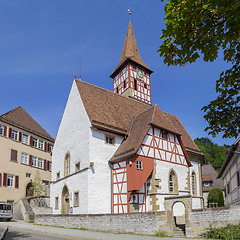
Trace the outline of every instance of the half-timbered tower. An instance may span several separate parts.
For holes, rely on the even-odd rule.
[[[151,104],[151,94],[150,75],[152,71],[143,61],[140,56],[131,21],[129,21],[128,27],[121,56],[120,61],[110,77],[113,78],[113,91],[116,93],[121,94],[128,97],[129,96],[134,97],[138,99]]]
[[[193,209],[202,208],[201,164],[203,160],[203,155],[189,135],[177,117],[162,110],[156,105],[151,105],[151,93],[150,76],[152,72],[140,57],[131,22],[129,22],[121,58],[119,63],[111,75],[113,79],[114,91],[109,91],[74,78],[73,83],[59,128],[53,151],[53,165],[50,201],[55,213],[67,214],[72,213],[78,214],[117,213],[160,211],[165,210],[164,202],[170,198],[188,197]],[[182,208],[177,206],[178,211]]]

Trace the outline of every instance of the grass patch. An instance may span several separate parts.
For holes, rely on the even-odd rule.
[[[225,227],[217,228],[208,228],[207,232],[202,235],[202,236],[206,238],[217,239],[228,239],[226,240],[240,239],[240,224],[234,225],[230,224]]]
[[[163,231],[159,231],[157,232],[156,232],[155,236],[158,237],[168,237],[168,235]]]

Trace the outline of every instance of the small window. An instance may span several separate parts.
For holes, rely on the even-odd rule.
[[[196,193],[196,176],[195,172],[192,172],[192,194],[195,195]]]
[[[28,154],[23,152],[22,151],[21,158],[21,163],[26,164],[28,164]]]
[[[59,180],[60,178],[60,172],[57,172],[56,175],[56,180]]]
[[[171,172],[169,179],[169,191],[172,192],[174,191],[174,185],[172,173]]]
[[[108,144],[114,145],[115,143],[115,138],[111,136],[107,136],[106,134],[105,138],[105,142]]]
[[[13,182],[14,176],[13,175],[9,175],[8,173],[7,178],[7,186],[9,187],[13,187]]]
[[[35,138],[33,138],[33,147],[37,147],[38,140]]]
[[[116,93],[119,93],[118,88],[117,86],[116,91]]]
[[[58,209],[59,207],[59,197],[55,197],[55,209]]]
[[[70,153],[69,152],[65,155],[65,159],[64,164],[65,165],[64,172],[64,176],[66,176],[70,174]]]
[[[43,141],[39,140],[38,144],[38,148],[41,149],[43,149]]]
[[[37,157],[33,156],[32,157],[32,166],[38,167],[37,166]]]
[[[39,158],[38,159],[38,167],[42,169],[43,167],[43,159]]]
[[[12,130],[12,139],[17,140],[18,136],[18,131],[14,130]]]
[[[80,162],[79,162],[75,164],[75,170],[76,172],[80,170]]]
[[[137,81],[138,80],[134,79],[134,90],[138,91],[137,90]]]
[[[29,144],[29,136],[26,134],[22,134],[22,143]]]
[[[163,131],[162,133],[162,137],[163,139],[167,139],[167,133]]]
[[[26,177],[29,178],[31,177],[31,173],[26,173]]]
[[[204,181],[204,186],[210,186],[210,182],[208,181]]]
[[[126,81],[124,81],[124,90],[126,87]]]
[[[230,181],[227,185],[227,192],[229,195],[230,191]]]
[[[75,192],[74,193],[74,207],[78,207],[79,205],[79,191]]]
[[[54,145],[50,144],[50,152],[54,151],[53,150],[53,146]]]
[[[17,161],[17,151],[12,149],[11,150],[11,160],[13,161]]]
[[[4,126],[2,124],[0,130],[0,135],[4,135]]]
[[[143,169],[142,162],[142,161],[137,160],[136,163],[136,169],[142,170]]]
[[[52,162],[49,161],[49,171],[52,171]]]

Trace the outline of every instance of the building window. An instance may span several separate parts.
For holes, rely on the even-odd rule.
[[[70,174],[70,153],[68,152],[65,156],[64,166],[65,164],[64,169],[64,176],[66,176]]]
[[[227,185],[227,194],[231,193],[230,192],[230,181]]]
[[[38,167],[42,169],[43,167],[43,159],[39,158],[38,159]]]
[[[55,197],[55,209],[58,209],[59,207],[59,198],[57,197]]]
[[[35,138],[33,138],[33,147],[37,147],[38,140]]]
[[[37,166],[37,157],[33,156],[32,157],[32,166],[38,167]]]
[[[54,145],[50,144],[50,152],[54,151],[53,150],[53,146]]]
[[[17,140],[18,135],[18,131],[14,130],[12,130],[12,139]]]
[[[7,178],[7,186],[9,187],[13,187],[13,182],[14,176],[13,175],[9,175],[8,173]]]
[[[56,180],[59,180],[60,178],[60,172],[57,172],[56,175]]]
[[[237,175],[237,183],[239,187],[240,185],[240,172],[238,170]]]
[[[163,139],[167,139],[167,133],[163,131],[162,133],[162,137]]]
[[[49,161],[49,171],[52,171],[52,162]]]
[[[196,176],[195,172],[192,172],[192,194],[195,195],[196,193]]]
[[[43,141],[39,140],[38,148],[43,149]]]
[[[208,181],[204,181],[204,186],[210,186],[210,182]]]
[[[105,135],[105,142],[108,144],[114,145],[115,143],[115,138],[111,136]]]
[[[79,171],[80,169],[80,162],[79,162],[75,164],[75,172]]]
[[[169,192],[174,193],[178,193],[178,181],[176,172],[172,169],[171,171],[170,169],[169,176]]]
[[[22,151],[21,158],[21,163],[26,164],[28,164],[28,154],[23,152]]]
[[[22,143],[28,144],[29,142],[29,136],[26,134],[22,134]]]
[[[2,124],[0,130],[0,135],[4,135],[4,126]]]
[[[75,192],[74,193],[74,207],[78,207],[79,205],[79,191]]]
[[[29,178],[31,177],[31,173],[26,173],[26,177]]]
[[[142,170],[143,169],[142,162],[143,161],[136,160],[136,169]]]
[[[11,160],[13,161],[17,161],[17,151],[12,149],[11,150]]]

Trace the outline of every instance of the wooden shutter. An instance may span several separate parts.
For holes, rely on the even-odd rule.
[[[0,186],[2,186],[2,173],[0,173]]]
[[[15,188],[18,189],[19,187],[19,176],[15,175]]]
[[[50,168],[50,163],[51,162],[47,161],[47,168],[48,172]]]
[[[47,151],[47,142],[44,142],[44,151]]]
[[[19,131],[19,139],[18,139],[20,143],[22,140],[22,132]]]
[[[33,138],[34,137],[30,136],[30,146],[33,146]]]
[[[239,176],[239,172],[237,172],[237,179],[238,187],[240,185]]]
[[[48,143],[48,152],[50,152],[50,143]]]
[[[13,149],[11,149],[11,160],[16,161],[17,161],[17,151]]]
[[[9,127],[9,132],[8,137],[11,138],[12,138],[12,128]]]
[[[47,160],[44,159],[44,170],[47,170]]]
[[[32,155],[29,155],[29,165],[32,166]]]
[[[3,186],[5,186],[6,188],[7,184],[7,173],[4,173],[3,176]]]
[[[7,134],[7,126],[4,126],[4,135],[6,138]]]

